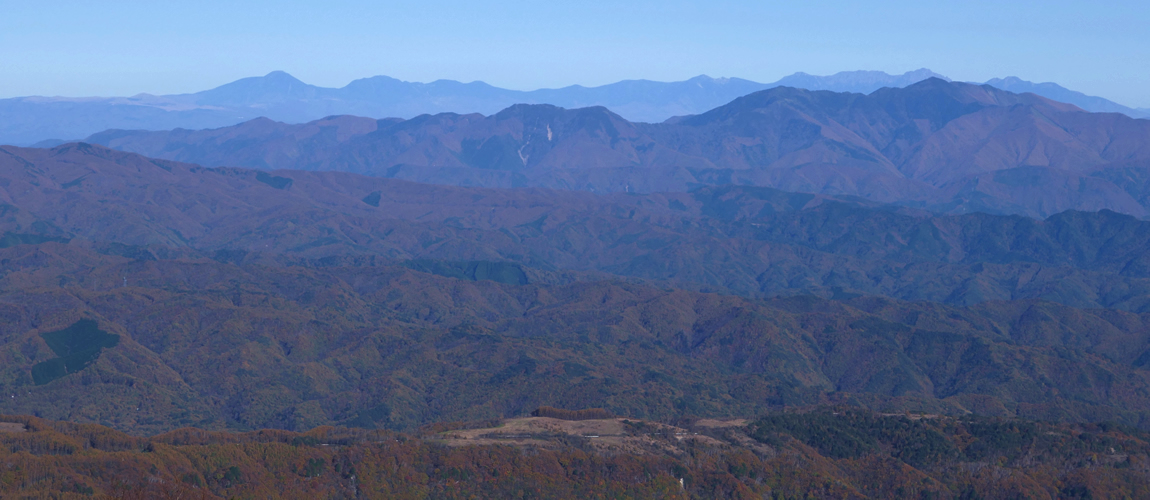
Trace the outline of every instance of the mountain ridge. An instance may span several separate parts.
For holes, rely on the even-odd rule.
[[[241,255],[270,252],[306,259],[354,259],[373,255],[386,259],[514,262],[528,268],[611,274],[622,278],[672,283],[675,287],[763,297],[801,293],[827,297],[851,293],[969,305],[988,300],[1039,298],[1078,307],[1104,307],[1150,312],[1150,223],[1113,212],[1066,212],[1041,221],[1022,217],[972,214],[946,216],[854,198],[782,192],[774,189],[739,186],[704,187],[690,193],[600,194],[532,188],[500,189],[443,186],[333,172],[277,171],[271,173],[231,168],[214,169],[148,158],[91,145],[69,145],[49,150],[0,148],[3,245],[42,241],[116,241],[130,255],[148,255],[152,246]]]
[[[259,120],[221,129],[161,132],[107,131],[87,138],[89,142],[155,157],[208,165],[271,169],[336,170],[431,183],[495,187],[531,186],[592,191],[656,192],[687,191],[701,186],[730,184],[766,186],[788,191],[857,196],[948,213],[980,211],[1044,217],[1070,209],[1093,210],[1108,209],[1143,217],[1150,215],[1145,171],[1150,167],[1150,121],[1132,119],[1119,114],[1092,113],[1030,93],[1016,94],[986,85],[974,85],[931,78],[904,88],[884,88],[867,95],[778,87],[746,95],[706,112],[656,124],[630,122],[605,107],[565,109],[549,105],[517,104],[492,115],[444,113],[405,120],[376,120],[347,116],[333,117],[303,125],[289,125]]]
[[[480,82],[465,83],[443,79],[428,83],[407,82],[385,76],[358,79],[341,88],[326,88],[306,84],[280,70],[261,77],[244,78],[200,93],[166,95],[139,94],[129,97],[96,98],[24,97],[0,99],[0,143],[23,145],[41,143],[54,145],[107,129],[133,129],[158,130],[179,128],[200,129],[227,126],[262,116],[290,123],[308,122],[328,116],[346,114],[383,118],[390,117],[410,118],[421,114],[447,112],[492,114],[515,103],[544,103],[567,107],[605,106],[632,121],[661,122],[676,116],[700,113],[752,92],[780,86],[868,93],[883,87],[902,87],[930,77],[946,78],[925,68],[897,75],[873,71],[846,71],[825,77],[797,73],[768,84],[737,78],[713,78],[703,75],[679,82],[629,80],[593,87],[574,85],[560,88],[523,91],[503,89]],[[1046,83],[1025,90],[1069,99],[1089,111],[1121,111],[1136,116],[1150,116],[1098,98],[1078,99],[1084,96]],[[294,94],[283,94],[284,85],[292,87]],[[249,93],[227,96],[243,87]],[[262,95],[253,91],[261,88],[269,92]]]

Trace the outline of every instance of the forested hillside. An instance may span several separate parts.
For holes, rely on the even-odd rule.
[[[786,405],[841,401],[891,411],[914,409],[950,414],[1014,415],[1062,421],[1117,421],[1136,426],[1149,425],[1148,223],[1115,213],[1065,213],[1044,221],[987,215],[939,216],[860,201],[753,188],[710,188],[684,194],[629,195],[439,187],[343,174],[207,169],[74,144],[52,150],[3,149],[0,329],[0,411],[107,425],[136,434],[192,425],[215,429],[302,428],[334,424],[403,430],[438,421],[522,416],[537,406],[600,407],[632,417],[745,416]]]
[[[1,222],[7,244],[54,240],[86,245],[119,244],[136,259],[192,251],[189,255],[241,257],[254,252],[313,258],[383,257],[390,260],[505,261],[536,269],[604,273],[671,283],[676,287],[722,291],[758,297],[803,293],[820,295],[865,294],[966,305],[982,301],[1040,298],[1078,307],[1106,307],[1143,312],[1150,308],[1150,223],[1111,212],[1067,212],[1045,220],[979,214],[943,216],[862,201],[747,187],[705,188],[689,193],[599,195],[545,190],[503,190],[434,186],[336,173],[255,171],[203,168],[145,158],[92,146],[72,145],[50,150],[8,148],[0,159]]]
[[[0,313],[5,318],[0,383],[6,393],[0,411],[106,424],[131,432],[158,432],[181,426],[302,429],[331,424],[407,429],[430,422],[524,415],[537,405],[605,407],[620,414],[646,418],[747,415],[785,405],[845,400],[887,410],[915,409],[1079,421],[1115,420],[1145,426],[1150,404],[1150,316],[1109,310],[1081,310],[1039,300],[988,302],[964,308],[863,297],[831,300],[810,296],[761,300],[567,276],[486,263],[435,265],[509,281],[440,276],[386,263],[319,261],[276,262],[274,256],[236,263],[200,258],[147,260],[101,254],[52,241],[0,250],[7,272],[0,282]]]
[[[456,437],[461,432],[426,429],[417,435],[325,427],[304,432],[266,431],[237,434],[184,429],[147,438],[132,437],[98,426],[47,421],[29,417],[0,417],[0,495],[19,497],[142,499],[149,498],[541,498],[564,499],[609,498],[924,498],[947,499],[978,498],[1140,498],[1150,493],[1147,435],[1109,424],[1072,426],[999,419],[950,419],[927,415],[888,415],[830,408],[804,413],[774,413],[753,421],[682,421],[673,425],[629,419],[583,421],[583,426],[610,431],[587,436],[561,421],[542,417],[489,423],[495,428],[475,428],[497,444],[471,444]],[[528,427],[557,429],[530,435],[530,444],[505,432]],[[636,443],[623,452],[613,443]]]

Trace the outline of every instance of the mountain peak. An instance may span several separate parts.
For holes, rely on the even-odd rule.
[[[987,81],[986,84],[994,86],[1005,85],[1011,85],[1029,83],[1016,76],[1008,76],[1004,78],[995,78]]]
[[[923,79],[932,78],[937,78],[946,81],[951,81],[950,79],[927,68],[920,68],[920,69],[904,73],[901,77],[908,78],[919,78]]]
[[[915,83],[907,86],[908,87],[916,87],[920,86],[927,87],[948,86],[954,84],[950,80],[942,78],[932,76]]]
[[[320,89],[302,82],[284,71],[273,71],[264,76],[244,78],[207,91],[197,93],[197,102],[201,104],[229,106],[251,106],[284,101],[294,99],[306,99],[314,97]]]
[[[1006,106],[1026,101],[1022,96],[988,85],[984,85],[950,81],[939,77],[930,77],[899,90],[893,89],[884,89],[884,91],[893,93],[906,92],[926,97],[937,103],[950,101],[964,105],[991,106]],[[966,110],[971,112],[973,108]]]
[[[269,73],[262,77],[262,81],[277,85],[288,86],[298,85],[301,86],[307,86],[307,84],[298,79],[286,72],[278,70]]]
[[[946,82],[950,79],[925,68],[907,72],[901,75],[892,75],[882,71],[867,70],[845,71],[826,76],[819,76],[798,72],[778,80],[772,86],[785,86],[815,90],[829,90],[868,94],[883,87],[906,87],[929,78],[936,78]]]

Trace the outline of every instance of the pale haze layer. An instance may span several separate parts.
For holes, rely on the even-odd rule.
[[[1150,37],[1145,36],[1150,4],[1135,1],[1093,2],[894,1],[871,5],[842,1],[782,2],[743,1],[519,2],[468,2],[449,0],[405,2],[330,1],[326,2],[272,1],[208,2],[5,2],[0,28],[0,97],[35,95],[121,95],[193,92],[245,77],[282,69],[309,83],[336,88],[364,76],[387,75],[409,81],[480,80],[502,87],[519,89],[604,84],[624,79],[681,80],[700,74],[772,81],[798,70],[818,75],[862,68],[897,73],[925,66],[959,80],[979,81],[1011,75],[1035,82],[1049,81],[1135,107],[1150,107]]]

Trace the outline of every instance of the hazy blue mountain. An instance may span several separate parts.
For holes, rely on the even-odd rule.
[[[816,76],[800,72],[786,77],[768,86],[785,86],[811,90],[825,90],[837,92],[847,92],[869,94],[881,88],[888,87],[902,88],[930,78],[938,78],[949,81],[949,78],[924,68],[899,75],[892,75],[879,71],[854,71],[842,72],[829,76]]]
[[[1067,89],[1057,84],[1049,82],[1043,83],[1036,83],[1027,81],[1011,76],[1011,77],[991,79],[985,83],[994,87],[1016,93],[1033,93],[1054,100],[1075,105],[1087,111],[1094,112],[1106,112],[1121,113],[1136,118],[1150,118],[1150,109],[1134,109],[1100,97],[1090,96],[1083,93]]]
[[[259,118],[231,127],[195,131],[183,129],[167,131],[107,130],[83,141],[157,158],[213,166],[350,172],[435,184],[508,188],[525,186],[604,192],[682,192],[706,185],[753,185],[798,192],[857,196],[885,203],[898,203],[950,213],[986,212],[1044,217],[1070,209],[1095,211],[1103,208],[1146,218],[1150,213],[1150,122],[1112,113],[1092,113],[1030,93],[1018,94],[991,87],[932,78],[903,88],[886,88],[866,94],[777,87],[748,94],[707,112],[658,123],[631,122],[603,106],[567,109],[545,104],[517,104],[492,115],[444,113],[401,120],[337,115],[299,125]]]
[[[99,98],[25,97],[0,100],[0,144],[32,145],[55,139],[42,145],[52,145],[111,129],[136,130],[203,129],[225,127],[263,116],[283,123],[303,123],[334,115],[351,115],[378,118],[410,118],[420,115],[448,112],[492,114],[516,104],[549,104],[565,108],[602,106],[630,121],[655,123],[679,116],[699,114],[728,103],[747,94],[781,86],[805,89],[868,94],[885,87],[902,88],[932,77],[949,80],[925,68],[895,76],[878,71],[849,71],[821,77],[800,72],[768,84],[737,78],[714,78],[703,75],[680,82],[628,80],[595,87],[574,86],[526,91],[503,89],[481,82],[436,81],[428,83],[407,82],[382,75],[356,80],[341,88],[326,88],[307,84],[282,71],[246,78],[209,90],[190,94],[157,96],[145,94],[128,97]],[[1150,112],[1128,108],[1106,100],[1074,92],[1054,84],[1035,84],[1012,78],[991,80],[990,85],[1014,92],[1031,92],[1054,100],[1071,103],[1088,111],[1121,112],[1133,117],[1150,116]]]
[[[701,113],[753,92],[779,86],[795,86],[816,89],[867,93],[885,86],[905,86],[937,74],[925,69],[898,75],[869,71],[844,72],[823,77],[799,73],[770,84],[735,78],[713,78],[705,75],[678,82],[628,80],[596,87],[573,86],[525,91],[503,89],[480,82],[465,83],[444,79],[428,83],[406,82],[383,75],[356,80],[341,88],[327,88],[309,85],[279,70],[260,77],[246,78],[209,90],[191,94],[157,96],[148,94],[109,98],[23,97],[0,100],[0,144],[56,144],[109,129],[149,130],[218,128],[261,117],[287,123],[302,123],[334,115],[411,118],[420,115],[447,112],[493,114],[514,104],[551,104],[569,109],[601,105],[634,122],[660,122],[675,116]]]
[[[274,71],[262,77],[249,77],[209,90],[192,94],[192,101],[199,105],[227,107],[248,107],[296,101],[305,101],[329,98],[340,98],[335,90],[309,85],[282,71]]]

